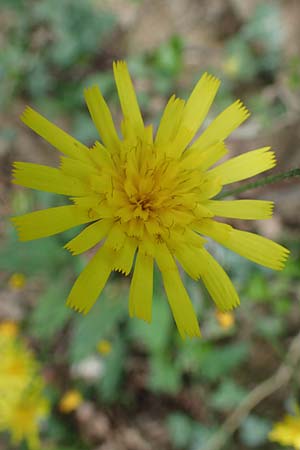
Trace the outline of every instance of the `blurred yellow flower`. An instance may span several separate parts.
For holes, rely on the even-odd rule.
[[[0,338],[0,394],[2,391],[5,398],[7,395],[14,396],[18,396],[21,391],[28,385],[37,369],[37,364],[32,354],[20,341],[9,339],[4,340]]]
[[[200,336],[199,324],[191,301],[180,276],[177,263],[196,281],[201,278],[218,308],[223,311],[231,310],[239,304],[238,295],[227,274],[205,247],[207,236],[233,251],[257,263],[275,270],[282,270],[289,251],[270,240],[252,233],[236,229],[215,219],[221,217],[257,220],[272,217],[273,202],[261,200],[247,200],[225,201],[214,199],[226,185],[249,178],[272,168],[276,163],[274,153],[266,146],[233,158],[213,167],[228,152],[224,140],[249,117],[249,112],[238,99],[214,119],[200,136],[195,138],[216,96],[220,83],[218,79],[206,73],[200,78],[187,101],[172,96],[167,103],[155,136],[151,125],[145,126],[137,100],[133,84],[125,62],[120,61],[113,64],[114,75],[123,115],[120,138],[116,130],[111,113],[98,86],[93,86],[85,90],[84,95],[89,111],[102,140],[89,149],[28,106],[23,113],[21,121],[63,153],[59,169],[25,162],[14,162],[14,183],[30,188],[65,195],[71,199],[71,204],[33,212],[12,219],[23,242],[53,235],[82,224],[90,224],[65,246],[74,255],[80,254],[103,242],[76,281],[66,303],[79,312],[86,313],[91,309],[107,282],[111,272],[118,271],[127,275],[133,270],[129,296],[129,314],[149,322],[152,318],[153,268],[157,263],[174,318],[181,336]]]
[[[289,416],[289,415],[284,418],[284,420],[275,424],[272,430],[269,434],[269,439],[274,442],[276,442],[284,446],[289,446],[293,447],[298,450],[300,449],[300,416]]]
[[[224,61],[223,66],[223,70],[225,74],[229,76],[234,78],[239,72],[240,70],[240,60],[235,56],[231,56]]]
[[[18,324],[15,322],[9,321],[5,321],[0,323],[0,336],[8,338],[14,338],[18,333]]]
[[[103,340],[105,339],[102,340],[101,339],[97,345],[97,349],[100,354],[105,355],[109,354],[111,351],[112,347],[111,343],[107,340]]]
[[[15,290],[19,290],[23,288],[25,286],[26,282],[26,278],[24,274],[22,273],[15,273],[9,278],[8,283],[11,288]]]
[[[46,416],[48,405],[47,401],[42,393],[43,387],[43,381],[38,372],[38,365],[31,351],[29,351],[21,341],[12,335],[8,337],[0,333],[0,431],[9,431],[13,442],[16,443],[26,440],[30,449],[34,450],[40,448],[38,434],[40,419]],[[11,334],[12,328],[6,326],[1,328],[3,329]]]
[[[18,402],[16,402],[6,415],[4,419],[0,421],[0,428],[7,430],[11,433],[12,441],[15,444],[19,444],[22,440],[26,440],[30,450],[40,450],[39,429],[39,424],[48,414],[48,408],[49,410],[48,402],[42,394],[42,385],[40,380],[35,380],[35,384],[28,387],[26,391],[21,395]]]
[[[227,329],[231,328],[234,324],[235,323],[235,319],[233,314],[229,312],[224,312],[217,310],[216,313],[216,317],[219,324],[223,329]]]
[[[59,406],[60,411],[64,413],[69,413],[77,409],[80,404],[82,403],[83,399],[81,393],[77,390],[68,390],[63,396],[60,401]]]

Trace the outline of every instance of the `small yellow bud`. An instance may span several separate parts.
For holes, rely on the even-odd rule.
[[[97,348],[98,352],[102,355],[106,355],[110,353],[112,348],[112,347],[111,343],[107,340],[100,340],[97,346]]]
[[[82,403],[83,399],[81,393],[77,390],[69,390],[64,394],[59,403],[59,410],[63,413],[69,413],[77,409],[80,404]]]
[[[26,278],[24,274],[22,273],[15,273],[9,278],[8,283],[11,289],[15,290],[19,290],[23,288],[25,286],[26,282]]]
[[[10,321],[7,321],[0,323],[0,335],[4,337],[10,338],[14,338],[18,333],[18,325],[14,322]]]
[[[229,312],[222,312],[218,310],[216,312],[216,317],[219,324],[223,329],[228,329],[232,327],[234,325],[235,319],[233,314]]]
[[[235,56],[233,56],[229,58],[223,63],[223,70],[226,75],[233,78],[239,73],[240,69],[240,63],[237,57]]]

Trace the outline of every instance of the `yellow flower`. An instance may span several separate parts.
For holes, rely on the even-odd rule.
[[[280,444],[284,446],[291,446],[296,449],[300,449],[300,416],[297,417],[293,416],[286,416],[283,421],[275,424],[273,430],[269,434],[269,439],[274,442],[278,442]]]
[[[18,331],[18,326],[15,322],[9,321],[3,321],[5,322],[0,323],[0,336],[2,337],[9,338],[13,338],[17,335]]]
[[[77,390],[68,390],[61,399],[59,404],[59,408],[61,412],[66,413],[72,412],[72,411],[76,410],[78,406],[82,403],[82,397],[81,393]]]
[[[229,76],[234,78],[239,72],[240,70],[240,61],[238,57],[236,56],[232,56],[226,60],[225,61],[223,64],[223,69],[225,74]]]
[[[228,312],[224,312],[217,310],[216,313],[216,317],[218,322],[223,329],[227,329],[231,328],[234,324],[235,321],[234,316],[232,313]]]
[[[39,422],[46,417],[48,412],[48,403],[42,394],[42,383],[40,379],[36,379],[33,385],[29,386],[25,392],[20,396],[18,400],[4,417],[1,418],[0,425],[0,429],[7,430],[11,433],[12,441],[15,444],[19,444],[22,440],[26,440],[30,450],[40,450],[39,429]]]
[[[19,394],[29,383],[37,369],[37,364],[31,352],[20,342],[14,339],[5,340],[0,337],[0,401],[8,398],[8,396],[16,398]],[[2,390],[4,395],[1,395]]]
[[[14,337],[4,338],[0,334],[0,430],[6,431],[10,432],[14,443],[18,443],[23,439],[27,440],[30,449],[34,450],[40,448],[38,436],[38,424],[40,419],[46,415],[47,407],[47,400],[42,396],[43,382],[37,371],[38,366],[33,354],[18,340]]]
[[[26,278],[24,274],[20,273],[15,273],[9,278],[8,282],[10,287],[15,290],[19,290],[21,289],[25,286],[26,282]]]
[[[30,163],[18,162],[14,163],[14,182],[27,187],[69,196],[72,204],[33,212],[13,219],[21,240],[26,241],[53,235],[82,224],[91,224],[64,246],[76,256],[104,241],[76,281],[66,303],[79,312],[87,313],[92,307],[105,285],[112,271],[120,271],[127,276],[134,267],[129,296],[129,314],[151,322],[154,260],[160,270],[166,292],[181,337],[200,335],[199,325],[190,299],[179,274],[177,263],[195,280],[202,279],[218,308],[223,311],[230,310],[239,304],[239,298],[227,274],[205,248],[205,235],[228,248],[257,263],[276,270],[282,270],[289,251],[270,240],[252,233],[239,230],[218,221],[214,217],[224,217],[246,219],[269,219],[272,214],[273,202],[254,200],[220,201],[213,199],[226,185],[243,180],[274,167],[275,157],[268,147],[256,149],[212,167],[227,151],[224,141],[232,131],[248,118],[249,113],[240,101],[236,101],[215,118],[198,138],[194,139],[208,112],[220,85],[219,79],[205,73],[196,85],[187,101],[172,96],[166,106],[155,136],[151,125],[145,127],[126,63],[116,62],[113,68],[123,116],[120,138],[116,131],[110,111],[98,87],[94,86],[85,90],[84,94],[89,111],[102,140],[89,149],[28,106],[21,117],[24,123],[63,153],[59,169]]]
[[[111,351],[112,347],[111,343],[107,340],[100,340],[98,343],[97,348],[100,354],[105,355],[109,354]]]

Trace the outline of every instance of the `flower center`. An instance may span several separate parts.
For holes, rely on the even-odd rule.
[[[99,214],[119,224],[126,235],[141,239],[145,238],[145,234],[156,241],[169,241],[173,232],[183,235],[190,224],[202,217],[207,217],[207,210],[202,203],[216,193],[215,180],[210,177],[198,167],[193,167],[184,155],[179,159],[175,159],[153,145],[140,142],[128,148],[129,143],[123,142],[123,147],[106,161],[99,176],[96,177],[95,186],[101,197],[99,204]]]

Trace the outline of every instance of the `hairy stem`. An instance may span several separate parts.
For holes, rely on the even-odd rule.
[[[300,177],[300,168],[296,168],[276,175],[266,177],[259,180],[255,182],[248,183],[232,190],[228,190],[218,195],[216,199],[222,199],[230,196],[234,196],[247,191],[253,189],[270,184],[275,183],[284,179],[295,177]]]

